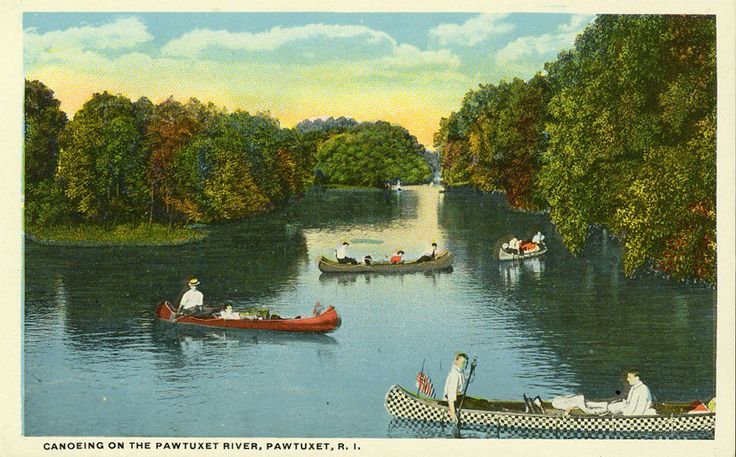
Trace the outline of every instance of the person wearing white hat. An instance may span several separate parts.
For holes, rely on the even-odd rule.
[[[196,288],[200,283],[198,279],[193,277],[188,280],[189,290],[182,296],[177,312],[179,314],[184,313],[188,314],[192,314],[192,313],[202,309],[203,303],[203,293]]]

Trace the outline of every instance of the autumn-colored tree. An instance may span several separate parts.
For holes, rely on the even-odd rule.
[[[146,145],[150,153],[147,177],[150,188],[149,217],[151,221],[158,215],[168,219],[181,218],[185,220],[200,219],[203,215],[192,198],[190,188],[194,184],[183,167],[185,163],[179,156],[184,148],[196,134],[205,129],[215,110],[212,105],[205,105],[192,98],[187,104],[183,104],[170,97],[155,107],[149,118],[146,136]]]

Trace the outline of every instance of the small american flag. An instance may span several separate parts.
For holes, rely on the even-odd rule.
[[[421,371],[417,374],[416,381],[417,390],[427,396],[435,397],[435,391],[432,382],[430,378],[427,374]]]

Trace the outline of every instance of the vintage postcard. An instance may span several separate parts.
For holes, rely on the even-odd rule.
[[[146,3],[90,5],[42,2],[9,5],[4,20],[8,61],[15,64],[5,83],[5,206],[9,321],[5,324],[6,367],[1,455],[420,455],[442,453],[477,455],[617,455],[622,454],[733,455],[734,5],[721,1],[667,4],[547,2],[503,4],[328,4],[201,3],[196,6]]]

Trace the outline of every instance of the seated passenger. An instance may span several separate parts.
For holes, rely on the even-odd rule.
[[[403,259],[404,251],[400,250],[397,251],[397,252],[393,254],[390,258],[390,263],[392,264],[396,264],[403,263]]]
[[[508,244],[509,248],[513,253],[517,254],[521,254],[520,242],[516,236],[513,236],[511,240],[510,240]]]
[[[234,312],[231,304],[227,304],[224,310],[219,313],[219,314],[221,318],[230,320],[237,319],[241,319],[240,313],[238,312]]]
[[[336,258],[339,264],[351,264],[355,265],[359,263],[355,259],[348,256],[348,251],[347,251],[349,244],[346,240],[336,250]]]
[[[501,249],[507,254],[511,254],[511,249],[509,249],[509,244],[507,243],[505,243],[501,245]]]
[[[372,257],[370,255],[366,255],[363,260],[365,265],[371,265],[372,261]]]
[[[544,247],[544,242],[545,236],[538,231],[533,237],[531,241],[536,244],[541,247],[540,248]]]
[[[629,370],[626,374],[626,380],[631,385],[626,399],[609,403],[608,410],[615,414],[620,414],[624,416],[655,415],[657,414],[652,405],[652,397],[649,389],[639,378],[639,372],[635,370]]]
[[[436,242],[431,243],[431,249],[426,252],[420,257],[416,260],[416,264],[417,263],[428,261],[435,260],[436,256],[437,246],[438,246]]]

